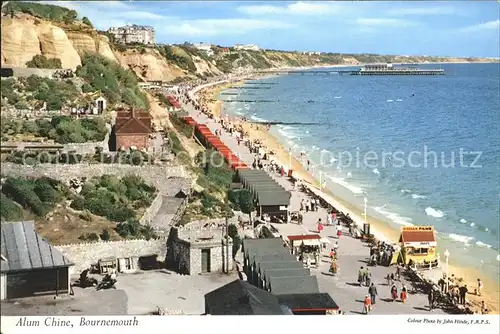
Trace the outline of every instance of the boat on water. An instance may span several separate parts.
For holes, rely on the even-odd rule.
[[[442,69],[428,69],[418,68],[414,66],[395,66],[390,63],[385,64],[378,64],[364,65],[358,70],[351,72],[351,75],[444,75],[445,71]]]

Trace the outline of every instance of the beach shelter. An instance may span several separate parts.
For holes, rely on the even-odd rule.
[[[417,266],[429,267],[438,266],[438,259],[436,249],[437,243],[433,226],[410,226],[408,227],[403,227],[401,233],[399,241],[401,248],[401,258],[404,264],[407,264],[411,261]]]

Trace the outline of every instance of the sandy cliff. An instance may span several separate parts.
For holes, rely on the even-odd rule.
[[[171,81],[178,77],[181,77],[186,75],[184,71],[178,67],[167,62],[159,53],[159,52],[153,49],[144,49],[142,52],[135,49],[129,49],[120,53],[116,51],[116,56],[119,62],[123,67],[131,69],[140,77],[148,81]]]
[[[62,67],[74,69],[81,64],[81,55],[85,52],[96,52],[116,61],[114,54],[109,45],[107,38],[96,33],[88,34],[81,32],[67,32],[60,27],[48,21],[43,20],[27,15],[18,15],[13,18],[6,16],[2,17],[1,26],[1,45],[2,49],[1,66],[8,65],[18,67],[26,67],[26,62],[30,61],[35,55],[43,55],[47,58],[57,58],[61,60]]]

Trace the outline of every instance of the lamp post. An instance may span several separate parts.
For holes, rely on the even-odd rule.
[[[447,248],[444,254],[446,263],[446,293],[448,293],[449,289],[449,259],[450,253]]]
[[[364,197],[364,222],[367,223],[367,199],[368,198]]]

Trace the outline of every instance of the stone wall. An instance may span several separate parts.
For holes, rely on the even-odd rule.
[[[53,164],[41,164],[34,166],[21,165],[10,163],[1,163],[1,174],[7,176],[36,178],[43,177],[48,177],[67,182],[71,179],[85,177],[90,178],[106,174],[110,174],[122,177],[130,174],[134,174],[143,178],[145,182],[157,188],[161,193],[168,192],[173,184],[166,182],[169,177],[184,177],[188,175],[183,166],[157,166],[153,165],[137,166],[118,164],[74,164],[76,165],[64,164],[55,165]]]
[[[151,224],[152,221],[154,217],[155,217],[162,205],[163,200],[163,196],[160,192],[155,198],[150,206],[151,207],[148,207],[139,221],[142,224]]]
[[[70,275],[78,275],[84,270],[89,268],[92,264],[96,264],[100,259],[109,257],[124,258],[138,258],[142,256],[147,256],[155,254],[158,255],[158,261],[164,261],[166,254],[166,239],[146,240],[139,239],[137,240],[128,240],[103,242],[60,245],[54,246],[59,250],[71,261],[75,264],[70,269]]]

